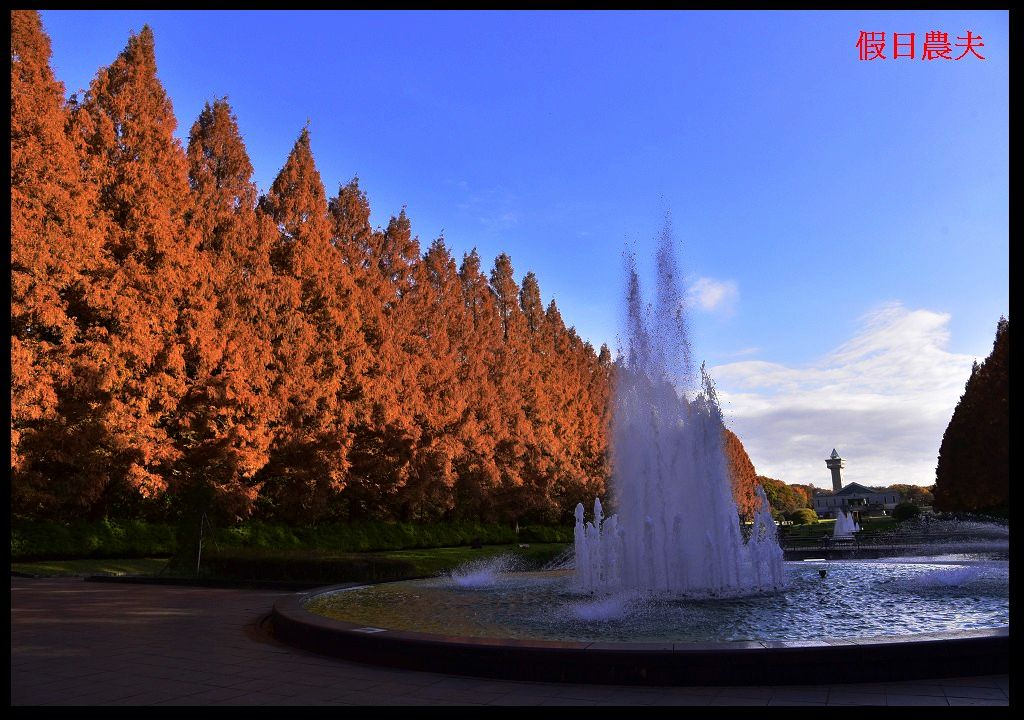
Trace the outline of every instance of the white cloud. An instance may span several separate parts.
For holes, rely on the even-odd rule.
[[[748,347],[729,353],[725,354],[724,357],[728,357],[730,358],[747,356],[754,355],[760,352],[762,350],[758,347],[752,347]]]
[[[707,312],[717,312],[725,314],[731,314],[739,297],[738,285],[733,280],[718,280],[706,277],[699,277],[692,282],[687,290],[687,299],[691,305]]]
[[[941,438],[970,373],[973,356],[947,352],[950,315],[922,309],[910,311],[898,303],[889,303],[862,317],[863,327],[854,337],[806,368],[752,360],[722,364],[711,369],[728,424],[741,438],[758,472],[792,483],[810,483],[827,488],[832,484],[824,460],[834,446],[847,462],[843,481],[870,484],[906,483],[928,485],[934,482],[934,471]]]

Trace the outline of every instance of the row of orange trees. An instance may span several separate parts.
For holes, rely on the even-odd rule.
[[[69,101],[51,70],[49,41],[35,12],[13,12],[12,17],[12,501],[16,512],[36,516],[157,512],[193,493],[231,517],[257,513],[300,523],[326,516],[437,519],[463,513],[481,518],[554,518],[575,500],[601,492],[606,475],[606,422],[611,366],[607,347],[598,352],[564,324],[554,300],[545,306],[533,273],[516,283],[510,257],[501,254],[487,273],[475,251],[456,261],[441,238],[422,248],[403,210],[383,228],[370,227],[368,200],[354,179],[328,197],[314,162],[308,130],[303,130],[269,191],[260,197],[235,119],[225,99],[208,104],[192,126],[185,146],[175,138],[172,105],[157,77],[152,31],[145,27],[109,66],[100,69],[83,97]]]
[[[544,305],[536,276],[529,272],[517,283],[510,258],[502,253],[487,272],[475,250],[456,260],[441,237],[422,247],[403,209],[383,228],[371,228],[369,203],[354,178],[329,197],[315,165],[308,129],[303,129],[270,189],[261,196],[233,112],[224,98],[208,103],[180,143],[171,102],[157,77],[153,33],[145,27],[81,95],[68,101],[50,66],[50,44],[36,11],[12,12],[11,141],[12,340],[11,497],[15,514],[39,518],[167,515],[182,507],[207,507],[226,519],[254,516],[297,523],[342,519],[561,521],[579,501],[602,494],[608,475],[608,420],[614,368],[607,346],[596,350],[564,322],[554,301]],[[727,436],[742,512],[749,512],[755,475],[737,437]]]

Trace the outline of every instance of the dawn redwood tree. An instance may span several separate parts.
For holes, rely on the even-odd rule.
[[[127,47],[110,66],[100,69],[73,115],[73,128],[83,144],[86,180],[98,195],[98,218],[103,234],[103,266],[91,274],[88,302],[91,317],[90,340],[76,359],[76,372],[89,380],[80,388],[86,396],[78,398],[100,416],[103,432],[95,450],[105,455],[104,478],[98,478],[113,494],[126,493],[129,497],[156,498],[168,488],[178,453],[168,434],[179,401],[195,378],[196,368],[187,362],[184,337],[195,318],[191,300],[203,297],[210,269],[197,255],[195,241],[185,221],[189,192],[184,151],[173,133],[176,125],[171,103],[157,77],[153,35],[148,26],[130,38]]]
[[[69,135],[63,85],[54,78],[50,65],[51,49],[37,11],[11,11],[11,236],[11,510],[35,515],[74,514],[90,509],[106,487],[105,457],[97,449],[103,442],[103,429],[81,396],[94,393],[95,375],[75,371],[74,364],[83,346],[96,340],[99,332],[89,300],[93,290],[90,275],[102,268],[101,237],[95,215],[96,196],[91,185],[83,181],[80,155],[73,136]]]
[[[571,359],[555,355],[555,340],[565,330],[560,318],[551,323],[545,313],[538,282],[534,273],[529,272],[524,276],[519,295],[519,308],[521,312],[521,338],[516,345],[522,359],[518,364],[517,383],[520,389],[522,411],[531,431],[531,439],[523,459],[522,472],[525,493],[529,498],[533,510],[543,512],[551,506],[551,494],[561,462],[565,454],[561,439],[554,432],[556,417],[564,405],[562,395],[566,390],[563,381],[565,366]]]
[[[468,389],[462,378],[466,354],[466,334],[469,324],[457,267],[443,240],[439,237],[415,266],[415,281],[404,301],[414,324],[406,342],[407,354],[419,358],[416,367],[418,374],[412,395],[405,400],[413,414],[417,426],[416,443],[412,450],[409,475],[399,497],[402,517],[410,519],[436,519],[453,511],[455,504],[456,459],[462,450],[458,431],[468,412]]]
[[[233,114],[225,98],[206,105],[191,129],[187,151],[192,204],[187,220],[198,241],[199,255],[210,279],[201,298],[206,302],[194,310],[194,321],[186,326],[187,352],[197,374],[178,406],[173,436],[180,454],[178,494],[191,492],[230,516],[248,516],[262,486],[257,475],[269,460],[269,451],[280,423],[273,389],[279,381],[272,342],[277,322],[274,312],[275,279],[270,264],[270,254],[276,240],[276,228],[267,216],[256,212],[257,190],[251,178],[253,170]]]
[[[529,344],[525,320],[519,302],[519,289],[514,278],[514,271],[510,257],[502,252],[496,259],[490,275],[490,284],[500,322],[500,343],[492,372],[497,403],[503,422],[497,438],[495,457],[501,476],[500,502],[506,512],[513,516],[536,509],[530,486],[524,486],[524,475],[528,473],[527,462],[535,461],[536,446],[526,403],[530,390],[522,380],[529,375]]]
[[[992,352],[981,365],[975,363],[962,395],[945,432],[940,447],[933,495],[936,509],[946,511],[1005,511],[1008,507],[1009,483],[1009,407],[1008,403],[1009,369],[1009,320],[1002,316],[998,323]]]
[[[752,520],[757,509],[757,499],[756,494],[757,476],[754,467],[739,438],[727,428],[723,428],[723,449],[728,463],[734,498],[740,516],[745,520]]]
[[[411,458],[420,434],[414,416],[419,399],[416,385],[420,360],[410,343],[415,322],[409,310],[407,297],[414,284],[419,254],[419,240],[412,235],[410,222],[403,208],[397,216],[392,216],[386,229],[370,234],[364,258],[365,270],[356,277],[366,318],[362,323],[362,332],[367,344],[367,360],[363,375],[362,389],[354,415],[352,450],[350,454],[352,484],[345,490],[349,517],[388,516],[396,509],[397,497],[409,478]],[[358,247],[347,251],[358,255]]]
[[[474,249],[464,256],[459,271],[466,321],[463,343],[464,360],[461,377],[467,396],[467,410],[458,430],[461,447],[460,455],[456,459],[456,511],[467,516],[492,520],[498,517],[494,494],[502,481],[497,459],[497,445],[505,429],[502,410],[498,402],[496,369],[502,344],[502,329],[495,298],[483,273],[478,252]]]
[[[294,522],[314,520],[326,512],[329,502],[344,488],[348,475],[351,440],[352,401],[358,396],[360,380],[358,364],[362,357],[362,338],[352,274],[335,246],[324,188],[313,158],[308,129],[304,128],[266,196],[260,199],[260,210],[274,222],[278,230],[270,255],[274,276],[272,305],[275,323],[273,338],[274,368],[280,375],[273,394],[282,418],[266,465],[261,472],[264,493],[283,517]]]
[[[611,364],[603,365],[591,345],[582,341],[571,327],[565,334],[572,352],[566,354],[571,363],[565,386],[567,391],[559,417],[560,426],[555,433],[566,438],[566,459],[560,489],[554,493],[555,504],[565,514],[581,501],[588,501],[606,493],[606,481],[610,473],[608,440],[610,433],[610,414],[612,370]],[[557,311],[553,300],[548,312]],[[569,520],[569,515],[563,515],[563,520]]]
[[[589,410],[586,414],[586,430],[583,443],[584,461],[587,482],[594,494],[606,493],[607,481],[610,476],[610,460],[611,410],[615,376],[610,349],[603,343],[595,359],[588,361],[591,374],[590,391],[585,398],[589,401]]]

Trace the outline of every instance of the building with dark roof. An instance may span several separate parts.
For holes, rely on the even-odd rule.
[[[854,482],[842,487],[841,470],[845,466],[845,462],[834,448],[826,463],[831,472],[834,493],[830,495],[817,495],[812,498],[812,506],[819,517],[834,518],[839,510],[852,514],[858,523],[861,516],[876,516],[889,514],[901,500],[901,493],[890,490],[875,490]]]

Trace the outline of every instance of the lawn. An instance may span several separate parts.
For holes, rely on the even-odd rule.
[[[833,534],[835,523],[835,519],[821,519],[818,523],[802,525],[787,526],[785,530],[785,539],[798,540],[814,539]],[[861,522],[861,531],[866,535],[891,529],[897,525],[897,521],[890,516],[866,518]]]
[[[544,544],[532,544],[527,548],[520,548],[516,545],[505,545],[485,546],[479,549],[463,547],[420,549],[366,553],[367,556],[377,556],[406,561],[414,566],[418,575],[433,575],[448,571],[465,563],[497,557],[501,555],[512,555],[520,559],[527,569],[539,568],[557,557],[569,549],[570,545],[561,543],[546,543]]]
[[[503,555],[514,555],[523,569],[537,569],[563,554],[570,546],[563,543],[542,543],[522,548],[517,545],[487,545],[475,550],[469,546],[356,553],[248,550],[227,549],[220,553],[212,549],[203,555],[214,569],[208,569],[206,559],[203,564],[203,577],[207,579],[286,580],[337,582],[429,576],[444,573],[468,562],[493,558]],[[167,558],[141,558],[137,559],[77,559],[11,563],[11,571],[46,577],[95,575],[99,574],[156,576],[169,564]],[[178,570],[162,572],[166,576],[191,576],[179,566]]]
[[[46,577],[98,575],[102,574],[115,575],[156,575],[168,564],[168,558],[134,558],[132,559],[88,559],[54,560],[27,562],[11,562],[11,571]]]

